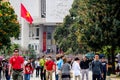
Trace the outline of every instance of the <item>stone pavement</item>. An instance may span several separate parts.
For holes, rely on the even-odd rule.
[[[30,80],[41,80],[40,77],[37,77],[36,79],[35,70],[33,76],[33,78],[32,76]],[[112,78],[109,76],[108,75],[106,80],[120,80],[120,78],[118,78],[112,77]],[[93,72],[89,71],[89,80],[92,80],[92,73]],[[55,74],[53,74],[53,79],[51,80],[55,80]],[[5,77],[0,80],[6,80]],[[74,77],[70,80],[75,80],[73,78],[75,77],[73,76]],[[12,80],[12,79],[11,78],[11,80]],[[85,78],[85,80],[86,80],[86,79]]]
[[[37,77],[37,79],[34,75],[33,78],[32,76],[30,80],[41,80],[40,77]]]
[[[120,80],[120,77],[114,76],[115,77],[111,76],[110,76],[109,75],[108,80]]]
[[[34,70],[33,78],[32,76],[30,80],[41,80],[41,78],[40,77],[36,77],[35,72]],[[53,79],[51,80],[55,80],[55,73],[53,73]]]
[[[35,71],[32,78],[31,76],[31,80],[41,80],[40,77],[37,77],[36,79],[35,75]],[[92,80],[92,73],[93,72],[89,71],[89,80]],[[55,80],[55,74],[53,74],[53,79],[51,80]],[[75,80],[73,79],[74,77],[70,80]]]
[[[109,78],[111,79],[107,79],[110,80],[120,80],[120,78]]]
[[[106,80],[120,80],[120,78],[114,78],[116,77],[112,78],[109,76],[108,75]],[[31,76],[31,80],[41,80],[40,77],[37,77],[36,79],[35,75],[35,71],[32,78]],[[89,71],[89,80],[92,80],[92,73],[93,72]],[[51,80],[55,80],[55,75],[53,73],[53,79]],[[70,80],[75,80],[73,79],[74,77]],[[85,80],[86,80],[86,79],[85,78]]]

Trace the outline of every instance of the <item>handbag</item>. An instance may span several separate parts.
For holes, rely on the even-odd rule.
[[[73,72],[74,71],[70,70],[70,77],[73,78]]]

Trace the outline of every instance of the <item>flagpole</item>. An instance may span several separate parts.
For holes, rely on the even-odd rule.
[[[22,0],[20,0],[20,14],[21,26],[21,44],[22,50],[24,47],[24,20],[21,16],[21,8]]]
[[[22,0],[20,0],[20,12],[21,26],[21,44],[22,50],[27,50],[28,49],[29,35],[29,25],[26,21],[25,18],[24,20],[22,16],[21,18],[21,12],[22,8],[21,10],[21,4],[23,4]]]
[[[20,17],[21,27],[21,46],[23,49],[24,45],[24,38],[23,40],[24,37],[24,33],[23,35],[24,31],[23,32],[24,26],[23,28],[24,24],[24,21],[22,17],[21,16],[21,6],[22,0],[20,0],[20,5],[19,3],[20,7],[20,15],[19,13]]]

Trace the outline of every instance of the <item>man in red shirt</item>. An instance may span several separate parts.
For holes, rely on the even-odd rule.
[[[23,80],[23,75],[22,75],[24,68],[24,58],[23,57],[19,55],[19,49],[14,49],[14,51],[13,55],[10,59],[9,61],[10,65],[9,66],[9,70],[8,74],[10,75],[11,74],[10,71],[13,70],[12,73],[13,80]]]
[[[45,62],[46,75],[46,80],[49,80],[50,77],[50,80],[52,80],[52,74],[55,70],[55,64],[50,55],[47,59],[46,64]]]

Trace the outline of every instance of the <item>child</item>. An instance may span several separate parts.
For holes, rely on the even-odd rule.
[[[30,80],[30,74],[34,73],[33,72],[33,69],[31,63],[28,62],[25,66],[25,80]]]

